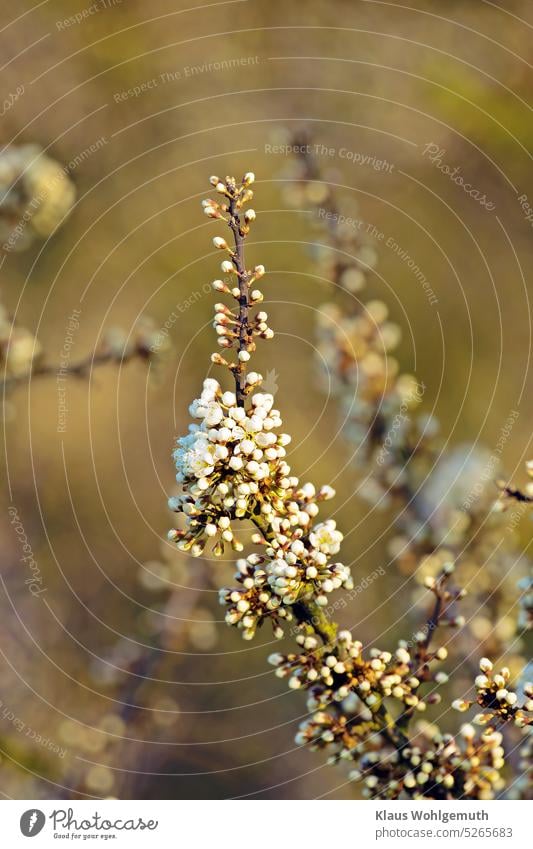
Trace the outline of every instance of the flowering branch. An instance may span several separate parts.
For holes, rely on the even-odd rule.
[[[258,392],[262,375],[245,368],[255,348],[255,337],[272,338],[265,312],[251,317],[251,308],[264,297],[258,290],[249,292],[253,280],[265,273],[262,265],[249,272],[245,264],[243,243],[255,214],[240,217],[240,209],[250,197],[253,175],[248,173],[239,184],[231,177],[211,179],[224,201],[204,200],[204,210],[210,218],[225,220],[234,237],[234,249],[217,235],[213,244],[230,255],[222,264],[223,272],[236,275],[239,283],[234,288],[216,279],[212,288],[236,299],[236,309],[216,303],[214,324],[220,347],[237,352],[234,362],[215,352],[211,362],[228,368],[235,381],[235,392],[224,391],[216,379],[205,379],[200,397],[189,408],[194,421],[187,436],[179,438],[174,455],[180,492],[168,501],[179,520],[168,536],[181,550],[200,557],[208,544],[219,557],[228,544],[239,553],[245,546],[237,536],[237,522],[244,519],[256,526],[251,541],[258,550],[237,561],[236,586],[220,590],[220,603],[227,607],[225,622],[240,629],[244,638],[250,640],[268,619],[277,638],[283,637],[283,624],[295,621],[297,651],[286,654],[275,653],[269,659],[280,678],[287,678],[290,689],[307,689],[310,716],[300,727],[297,742],[331,750],[333,762],[342,759],[358,763],[353,777],[364,777],[367,794],[377,798],[489,798],[501,783],[498,767],[501,735],[488,728],[478,740],[465,725],[458,739],[431,729],[419,745],[409,726],[413,715],[440,701],[439,693],[424,693],[423,684],[444,682],[447,676],[433,669],[448,656],[444,645],[430,651],[431,638],[439,625],[459,626],[462,618],[449,616],[450,605],[465,594],[447,585],[455,566],[447,560],[437,578],[427,577],[426,586],[436,597],[425,631],[416,635],[414,652],[404,640],[393,653],[375,648],[366,657],[361,643],[330,620],[325,610],[330,592],[354,587],[348,567],[331,559],[339,552],[342,536],[332,519],[316,523],[321,503],[335,494],[329,485],[317,491],[311,483],[300,484],[285,459],[290,436],[277,432],[282,420],[271,395]]]

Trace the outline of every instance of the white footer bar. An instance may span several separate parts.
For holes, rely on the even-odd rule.
[[[450,846],[454,849],[496,847],[525,847],[531,844],[531,805],[526,802],[505,801],[483,802],[397,802],[289,800],[283,801],[179,801],[124,801],[114,800],[69,802],[53,801],[1,801],[2,847],[30,846],[39,849],[46,847],[68,845],[132,847],[155,846],[159,849],[187,847],[194,849],[267,849],[305,846],[329,848],[342,845],[343,849],[366,849],[370,846],[398,849],[422,847],[429,849]]]

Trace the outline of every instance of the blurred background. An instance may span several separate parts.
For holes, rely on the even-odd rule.
[[[395,513],[374,510],[359,497],[349,447],[339,432],[339,409],[325,391],[313,354],[317,310],[331,292],[317,272],[310,244],[318,236],[307,213],[284,202],[291,162],[282,147],[296,130],[311,131],[325,178],[339,186],[354,217],[370,225],[379,259],[368,292],[385,301],[403,333],[400,364],[425,384],[424,409],[433,410],[451,447],[473,442],[494,449],[511,411],[519,412],[501,455],[506,475],[513,476],[531,452],[530,269],[533,252],[532,110],[529,101],[533,77],[532,12],[530,3],[476,0],[400,3],[377,0],[309,0],[304,4],[242,0],[218,2],[22,0],[1,15],[2,99],[0,160],[25,145],[38,145],[61,167],[51,225],[12,239],[15,200],[5,194],[0,296],[10,316],[39,340],[46,364],[76,363],[100,347],[109,327],[135,334],[140,316],[150,316],[158,356],[103,364],[88,378],[71,376],[60,386],[55,371],[9,388],[4,400],[1,521],[2,561],[0,668],[0,792],[10,798],[136,797],[141,798],[345,798],[354,795],[343,774],[292,742],[305,700],[274,677],[265,659],[273,649],[268,632],[250,645],[224,625],[215,589],[231,579],[231,563],[206,560],[192,564],[164,541],[172,520],[165,501],[175,490],[172,441],[188,427],[188,406],[211,369],[213,298],[207,285],[220,272],[211,239],[221,228],[201,214],[200,200],[209,194],[208,175],[255,173],[257,222],[248,246],[248,261],[267,266],[266,305],[277,338],[260,349],[256,362],[293,437],[289,461],[301,479],[335,485],[334,515],[346,535],[343,554],[358,582],[388,561],[387,543],[394,531]],[[362,641],[386,648],[402,635],[402,617],[411,604],[404,577],[390,569],[386,583],[375,581],[341,613],[343,624],[356,629]],[[414,260],[438,300],[432,304],[408,262]],[[0,170],[4,193],[18,162]],[[517,529],[524,550],[530,541],[530,522]],[[453,178],[459,173],[473,190],[469,195]]]

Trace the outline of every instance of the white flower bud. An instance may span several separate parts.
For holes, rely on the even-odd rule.
[[[400,663],[407,664],[410,662],[410,655],[407,650],[403,648],[399,648],[395,653],[396,658]]]
[[[222,396],[222,400],[223,404],[227,407],[233,407],[236,403],[236,397],[234,393],[229,391],[225,391]]]
[[[475,729],[471,724],[467,723],[462,725],[460,730],[461,734],[465,739],[470,740],[475,737]]]

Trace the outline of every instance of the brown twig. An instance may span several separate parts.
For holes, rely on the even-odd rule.
[[[63,366],[45,363],[39,364],[25,373],[8,377],[0,382],[0,390],[7,390],[29,382],[34,378],[55,376],[59,378],[70,376],[83,379],[88,377],[93,368],[112,362],[124,363],[136,358],[147,359],[147,354],[137,349],[129,353],[125,353],[118,358],[116,352],[108,351],[94,352],[77,362]]]
[[[502,488],[502,495],[508,498],[524,503],[533,503],[533,497],[523,493],[520,489],[507,485]]]
[[[250,340],[249,315],[250,304],[249,299],[249,276],[244,259],[244,236],[241,230],[240,219],[236,209],[236,198],[229,198],[229,226],[233,234],[235,245],[235,250],[231,257],[236,270],[238,279],[240,292],[238,322],[239,332],[238,353],[246,350]],[[246,364],[238,359],[234,372],[236,387],[237,406],[244,406],[246,394]]]

